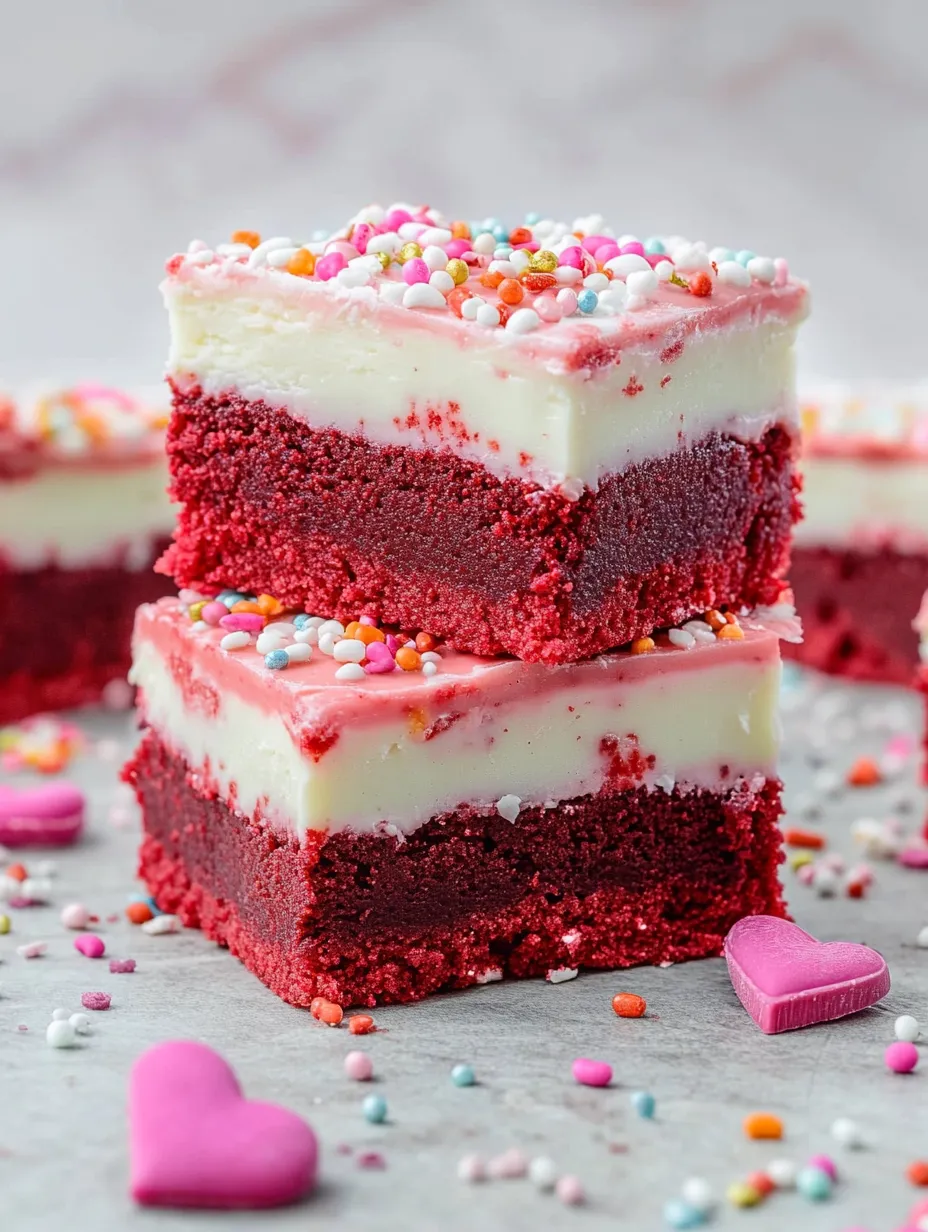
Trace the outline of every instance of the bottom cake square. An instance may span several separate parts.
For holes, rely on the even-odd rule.
[[[133,671],[145,732],[127,771],[145,818],[139,870],[160,906],[229,948],[278,995],[300,1006],[321,995],[346,1006],[402,1002],[507,976],[539,976],[565,968],[616,968],[720,954],[725,933],[742,915],[784,913],[780,885],[780,783],[776,776],[779,635],[795,627],[782,610],[732,623],[716,613],[631,648],[570,666],[552,667],[427,650],[366,624],[340,625],[302,616],[270,618],[257,640],[232,627],[264,622],[255,610],[223,616],[217,602],[192,613],[176,599],[141,608],[136,622]],[[224,603],[256,610],[260,603],[225,594]]]

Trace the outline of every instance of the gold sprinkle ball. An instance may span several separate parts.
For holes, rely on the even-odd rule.
[[[413,241],[410,241],[402,246],[396,254],[396,260],[401,264],[411,259],[421,257],[422,250],[419,244]]]
[[[451,258],[446,265],[446,271],[452,278],[456,285],[461,285],[467,281],[469,275],[469,271],[466,263],[461,258]]]

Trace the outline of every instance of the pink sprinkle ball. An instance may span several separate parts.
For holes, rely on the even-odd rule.
[[[75,948],[86,957],[95,959],[103,956],[105,952],[105,944],[101,938],[95,934],[86,934],[76,938],[73,943]]]
[[[396,231],[404,224],[413,221],[412,215],[406,210],[399,208],[394,208],[387,213],[383,220],[383,226],[387,232]]]
[[[583,249],[579,246],[571,246],[562,251],[559,258],[559,264],[569,266],[575,268],[582,268],[584,261],[584,254]]]
[[[323,281],[327,281],[334,277],[343,269],[347,268],[347,259],[339,252],[329,252],[317,261],[315,267],[316,276]]]
[[[219,620],[220,626],[230,632],[259,632],[263,629],[265,622],[265,617],[257,613],[249,613],[245,612],[233,613],[228,613]]]
[[[372,226],[368,223],[361,222],[357,225],[352,232],[351,237],[352,242],[361,256],[366,253],[368,242],[375,234]]]
[[[109,965],[110,972],[114,974],[121,973],[133,973],[136,968],[136,960],[129,958],[127,959],[111,959]]]
[[[528,1171],[528,1160],[522,1151],[517,1148],[511,1148],[502,1154],[494,1157],[489,1160],[486,1167],[486,1175],[492,1179],[518,1179],[525,1176]]]
[[[111,996],[104,992],[87,992],[82,994],[81,1001],[83,1008],[94,1011],[104,1011],[109,1009],[111,1005]]]
[[[416,257],[408,260],[403,264],[402,269],[403,277],[405,282],[410,285],[426,282],[428,282],[431,272],[427,263],[421,258]]]
[[[210,626],[217,626],[224,617],[229,615],[226,605],[217,601],[211,601],[202,608],[200,614],[200,619]]]
[[[617,244],[613,242],[608,242],[595,249],[594,256],[597,264],[602,264],[620,255],[620,250]]]
[[[344,1064],[345,1073],[350,1078],[356,1081],[369,1081],[373,1075],[373,1062],[367,1053],[358,1050],[349,1052],[345,1057]]]
[[[90,912],[82,903],[73,903],[64,907],[61,912],[60,919],[63,926],[69,929],[78,930],[85,928],[90,920]]]
[[[563,315],[572,315],[577,309],[577,296],[575,291],[568,287],[564,287],[557,293],[556,302],[561,309]]]
[[[836,1164],[832,1158],[828,1156],[820,1154],[812,1157],[808,1162],[808,1167],[817,1169],[825,1173],[832,1182],[837,1182],[838,1177]]]
[[[561,306],[552,295],[541,295],[536,298],[532,306],[542,321],[546,323],[555,323],[560,320],[563,314]]]
[[[564,1205],[578,1205],[583,1203],[585,1195],[582,1187],[578,1179],[571,1175],[559,1177],[555,1185],[555,1194]]]
[[[572,1065],[572,1073],[576,1082],[582,1085],[597,1087],[604,1087],[609,1085],[612,1080],[613,1074],[612,1068],[608,1063],[584,1058],[577,1058]]]
[[[916,1067],[919,1059],[918,1049],[912,1042],[898,1041],[888,1046],[884,1054],[884,1059],[887,1066],[892,1072],[899,1074],[911,1073]]]
[[[456,258],[461,259],[470,249],[470,245],[471,241],[463,239],[453,239],[443,246],[449,258],[449,259]]]

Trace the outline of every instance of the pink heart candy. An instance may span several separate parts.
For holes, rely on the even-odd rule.
[[[262,1209],[293,1203],[309,1192],[315,1183],[318,1151],[315,1134],[299,1116],[279,1106],[245,1099],[232,1069],[216,1052],[202,1044],[173,1040],[150,1049],[137,1060],[131,1073],[129,1099],[132,1197],[142,1205],[179,1208]]]
[[[85,798],[81,790],[66,780],[29,788],[16,788],[9,785],[0,785],[0,843],[8,847],[34,846],[63,846],[73,843],[83,831]]]
[[[742,918],[728,933],[724,946],[729,973],[737,996],[761,1030],[771,1034],[836,1019],[869,1007],[886,995],[890,988],[890,971],[882,956],[865,945],[848,942],[821,943],[789,921],[764,915]]]

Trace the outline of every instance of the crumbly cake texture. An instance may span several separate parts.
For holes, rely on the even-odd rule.
[[[802,401],[805,519],[797,526],[789,577],[804,624],[804,642],[785,648],[786,655],[818,670],[865,681],[911,685],[918,658],[918,637],[912,626],[928,576],[928,391],[916,389],[851,390],[834,387]]]
[[[146,730],[126,773],[141,802],[144,828],[139,871],[160,906],[227,947],[282,998],[301,1006],[322,995],[345,1005],[404,1001],[507,976],[537,976],[561,968],[625,966],[718,954],[727,929],[744,914],[784,912],[778,877],[780,796],[776,768],[777,627],[790,634],[794,625],[786,611],[738,621],[715,613],[625,651],[567,668],[477,659],[439,647],[404,659],[417,640],[356,622],[336,637],[329,622],[297,625],[287,613],[269,612],[262,626],[240,627],[256,598],[164,600],[138,613],[134,675]],[[680,716],[701,703],[699,724]],[[289,663],[286,643],[302,648]],[[615,731],[616,712],[630,730]],[[392,653],[389,671],[374,667]]]
[[[782,594],[792,525],[798,514],[792,342],[806,308],[806,287],[790,277],[785,262],[680,240],[613,236],[600,219],[577,219],[573,227],[537,219],[510,230],[495,222],[448,222],[429,209],[369,207],[338,233],[302,245],[243,232],[213,250],[198,242],[169,262],[164,291],[171,315],[174,410],[167,440],[174,494],[181,506],[175,542],[161,565],[183,587],[237,586],[347,619],[360,608],[401,627],[426,627],[460,650],[558,663],[591,655],[714,607],[772,605]]]
[[[30,714],[97,703],[118,691],[125,697],[134,609],[165,594],[170,587],[152,568],[167,545],[173,521],[163,454],[166,417],[163,397],[145,398],[97,385],[83,385],[0,401],[0,723],[12,723]],[[46,613],[47,620],[36,621],[35,612]]]

